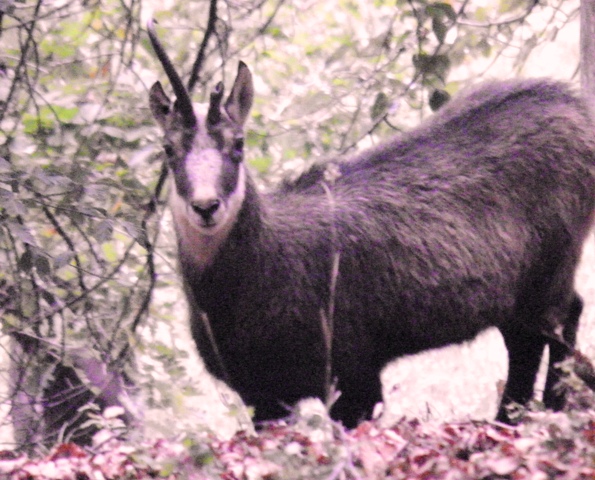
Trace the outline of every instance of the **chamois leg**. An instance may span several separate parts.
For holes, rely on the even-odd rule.
[[[355,428],[360,422],[371,418],[374,408],[377,403],[382,401],[382,387],[379,372],[371,373],[369,378],[365,378],[362,382],[353,381],[349,383],[339,381],[338,389],[341,391],[341,395],[331,409],[331,414],[332,418],[341,421],[346,428]]]
[[[562,334],[564,343],[552,340],[549,341],[549,359],[548,372],[543,396],[543,400],[546,407],[555,411],[559,411],[564,407],[565,401],[565,391],[559,384],[562,374],[561,370],[557,366],[558,363],[563,361],[571,355],[576,342],[576,335],[580,317],[583,307],[583,302],[579,296],[575,294],[565,321]]]
[[[509,360],[507,381],[497,415],[495,420],[507,423],[513,423],[508,415],[506,406],[512,403],[517,403],[523,405],[527,404],[533,397],[534,385],[546,342],[544,337],[533,331],[527,330],[521,327],[515,328],[500,328],[508,353]]]

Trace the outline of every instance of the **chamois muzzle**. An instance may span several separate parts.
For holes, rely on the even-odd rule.
[[[206,201],[202,202],[195,201],[191,203],[191,207],[193,211],[201,217],[204,222],[206,226],[213,225],[213,217],[219,208],[221,204],[220,200],[216,199]]]

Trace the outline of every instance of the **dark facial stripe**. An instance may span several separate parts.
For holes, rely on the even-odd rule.
[[[179,144],[182,147],[177,149],[173,148],[171,154],[168,159],[169,165],[173,175],[177,191],[180,196],[187,199],[191,193],[191,186],[188,178],[185,172],[184,166],[185,160],[192,147],[197,132],[193,129],[183,129],[179,138]]]
[[[240,165],[229,158],[229,156],[225,155],[222,161],[222,168],[219,180],[221,189],[220,193],[223,198],[226,198],[234,192],[237,186],[238,181],[239,171]]]

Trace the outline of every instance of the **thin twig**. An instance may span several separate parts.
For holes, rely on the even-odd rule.
[[[285,0],[279,0],[273,12],[263,25],[257,30],[258,34],[259,35],[263,35],[266,31],[276,16],[279,10],[283,4],[284,4]]]
[[[11,104],[13,97],[16,94],[18,81],[22,75],[22,69],[26,70],[25,65],[29,48],[34,41],[33,35],[36,25],[35,21],[31,21],[29,25],[25,28],[28,34],[25,42],[21,49],[21,55],[19,63],[15,69],[14,80],[11,86],[8,94],[5,99],[0,105],[0,122],[2,121]],[[32,18],[36,20],[44,0],[38,0],[34,9],[32,16]]]
[[[50,222],[58,234],[66,243],[68,248],[71,252],[73,254],[73,258],[76,265],[76,270],[80,288],[84,291],[87,289],[84,280],[83,272],[81,262],[73,241],[60,224],[57,219],[52,213],[46,206],[42,204],[42,210],[47,218]]]
[[[211,36],[212,36],[215,31],[217,19],[217,0],[210,0],[209,17],[206,30],[200,47],[197,56],[193,65],[187,88],[190,95],[199,78],[200,73],[202,69],[204,61],[206,49]]]
[[[468,26],[475,28],[490,28],[503,26],[517,23],[521,23],[526,20],[528,16],[532,13],[535,7],[539,4],[539,0],[533,0],[533,2],[528,6],[526,11],[522,13],[517,16],[507,19],[495,22],[489,22],[483,23],[464,20],[458,20],[457,23],[461,25]]]
[[[142,242],[138,242],[147,250],[146,262],[149,278],[149,285],[131,325],[130,330],[134,334],[143,317],[147,314],[152,298],[152,294],[155,287],[157,277],[154,259],[154,242],[151,242],[148,230],[148,224],[151,217],[155,214],[161,193],[167,177],[168,170],[164,160],[161,170],[159,178],[152,197],[146,206],[145,213],[141,222],[141,234],[140,238]],[[116,357],[114,363],[121,364],[128,357],[131,345],[128,341]]]
[[[325,392],[325,401],[328,408],[333,404],[334,398],[332,373],[333,367],[332,356],[333,352],[332,347],[334,332],[334,325],[335,303],[337,279],[339,274],[340,254],[337,239],[337,233],[335,219],[336,204],[334,196],[327,182],[322,182],[329,204],[329,208],[331,216],[331,247],[332,259],[330,275],[329,295],[329,299],[326,312],[321,311],[322,328],[326,354],[324,384]],[[333,183],[334,179],[329,183]]]

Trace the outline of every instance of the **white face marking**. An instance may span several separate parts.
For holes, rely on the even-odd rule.
[[[211,264],[222,243],[225,241],[236,221],[245,196],[245,187],[246,175],[244,163],[240,163],[238,167],[238,181],[235,189],[228,198],[219,198],[221,203],[213,218],[213,223],[207,226],[199,215],[193,211],[191,205],[177,193],[174,181],[170,182],[170,203],[178,240],[178,247],[181,254],[192,259],[198,268],[204,268]],[[194,193],[190,202],[206,198],[210,195],[218,196],[216,187],[221,163],[221,157],[216,153],[217,161],[209,167],[204,167],[199,165],[211,162],[190,162],[187,172],[189,180],[193,182]]]
[[[199,215],[194,214],[198,223],[206,228],[205,233],[218,227],[225,218],[225,205],[226,199],[220,197],[219,179],[223,167],[220,153],[214,149],[205,149],[196,153],[193,151],[188,154],[184,163],[184,167],[189,184],[192,186],[192,195],[188,200],[199,205],[208,205],[214,201],[221,201],[221,207],[214,214],[212,218],[212,224],[208,226],[204,223]],[[190,204],[188,203],[189,215],[193,214]]]

